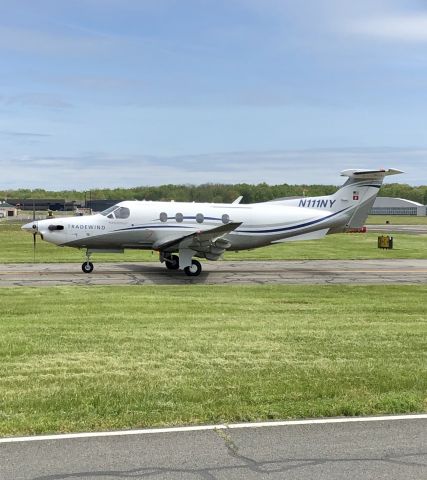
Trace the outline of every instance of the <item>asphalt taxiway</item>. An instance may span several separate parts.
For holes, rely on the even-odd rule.
[[[365,479],[416,480],[427,477],[427,415],[422,416],[356,419],[326,419],[324,424],[318,421],[284,422],[269,425],[213,426],[159,431],[117,432],[92,437],[82,435],[34,440],[16,439],[8,444],[0,438],[0,478],[7,480],[129,479],[242,480],[303,480]]]
[[[204,269],[200,277],[188,277],[181,271],[169,271],[162,264],[153,262],[137,263],[96,263],[94,273],[86,274],[81,271],[80,264],[73,263],[53,264],[0,264],[0,286],[46,286],[69,285],[153,285],[218,284],[222,285],[233,284],[427,284],[427,260],[402,260],[398,259],[384,260],[318,260],[296,261],[229,261],[207,262],[202,265]]]

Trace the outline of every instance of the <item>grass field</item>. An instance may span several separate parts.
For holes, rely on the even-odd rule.
[[[427,258],[427,236],[398,234],[394,235],[394,249],[390,251],[381,250],[377,248],[377,234],[372,233],[366,234],[345,234],[331,235],[321,240],[298,242],[291,242],[249,251],[233,252],[226,252],[224,260],[251,260],[304,259],[359,259],[382,258]],[[21,231],[19,225],[0,225],[0,263],[12,263],[33,262],[32,236],[26,232]],[[37,243],[36,262],[82,262],[84,258],[84,251],[65,247],[61,248],[43,241],[37,236]],[[92,256],[95,262],[113,261],[118,262],[158,261],[158,255],[149,251],[127,251],[123,254],[100,254]]]
[[[385,225],[388,220],[390,225],[427,225],[427,216],[412,216],[378,215],[370,215],[367,220],[366,225]]]
[[[74,287],[2,289],[0,307],[0,435],[9,435],[204,423],[328,416],[415,412],[426,411],[427,375],[426,286],[315,286],[184,287]]]

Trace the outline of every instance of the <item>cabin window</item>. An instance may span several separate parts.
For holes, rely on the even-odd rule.
[[[160,213],[159,217],[160,221],[164,223],[165,222],[167,221],[168,217],[167,213],[163,212],[161,213]]]
[[[230,222],[230,218],[228,214],[223,214],[222,217],[222,221],[224,224],[228,224]]]
[[[204,215],[202,213],[198,213],[196,216],[196,219],[197,223],[203,223],[204,219]]]
[[[176,222],[180,223],[183,222],[183,214],[181,213],[176,213],[175,218]]]

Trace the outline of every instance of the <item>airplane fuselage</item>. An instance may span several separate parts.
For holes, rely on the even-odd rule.
[[[43,220],[38,222],[38,231],[46,241],[62,246],[96,249],[156,249],[157,245],[166,240],[217,227],[233,222],[241,223],[240,227],[224,237],[231,243],[231,250],[249,249],[267,245],[292,237],[328,228],[337,214],[326,209],[316,209],[277,205],[269,203],[245,205],[171,202],[129,201],[117,204],[129,210],[128,218],[121,219],[102,214]],[[62,228],[51,230],[52,226]]]

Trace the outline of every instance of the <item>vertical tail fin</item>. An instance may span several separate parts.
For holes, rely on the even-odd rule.
[[[349,178],[344,184],[336,193],[328,196],[312,197],[296,197],[284,199],[273,200],[272,203],[279,204],[285,206],[294,206],[330,212],[331,221],[328,233],[335,233],[344,232],[351,228],[362,228],[374,203],[376,197],[385,177],[391,175],[403,173],[402,171],[394,169],[369,170],[355,169],[341,171],[341,175]]]
[[[348,180],[344,184],[335,194],[331,196],[335,201],[333,211],[345,211],[345,216],[347,220],[341,231],[351,228],[359,228],[363,226],[374,203],[376,197],[385,177],[391,175],[403,173],[402,171],[394,169],[369,170],[355,169],[341,171],[341,176],[347,176]]]

